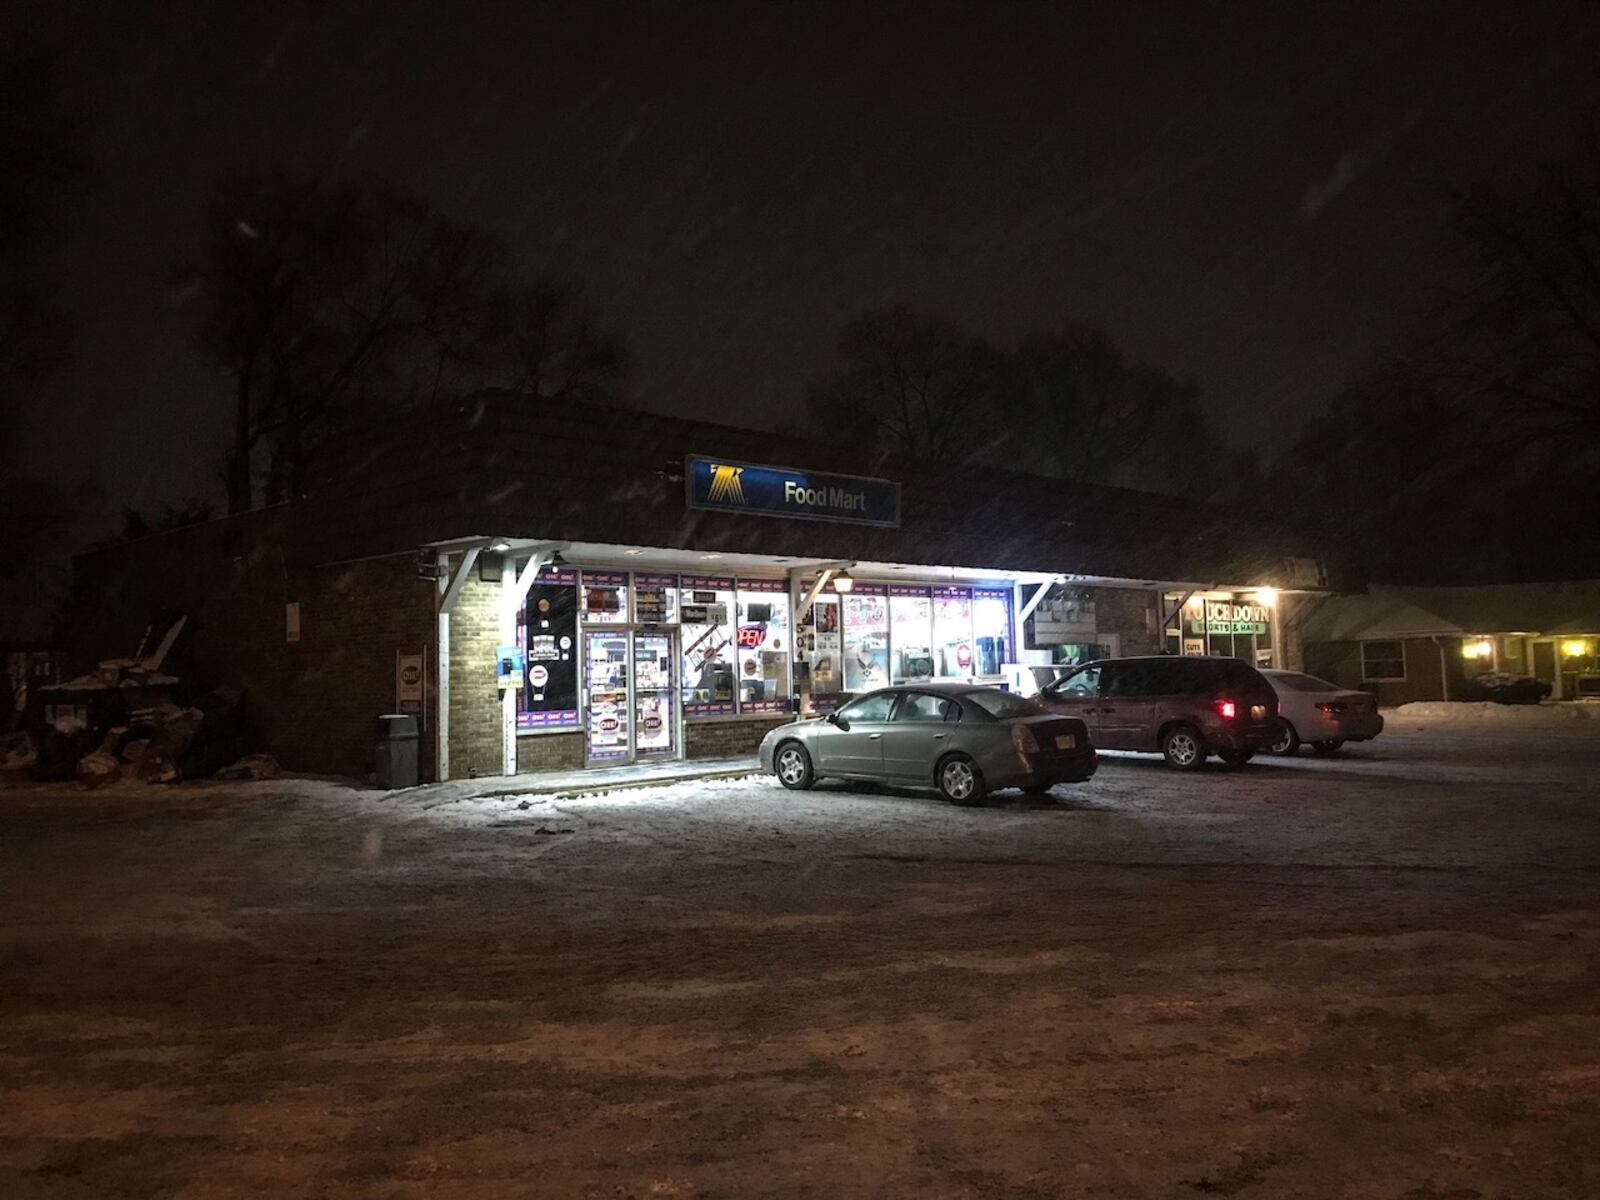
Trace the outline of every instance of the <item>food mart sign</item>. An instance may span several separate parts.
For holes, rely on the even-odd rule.
[[[882,479],[735,462],[699,456],[689,456],[686,473],[687,505],[691,509],[894,527],[900,525],[900,489],[897,483]]]

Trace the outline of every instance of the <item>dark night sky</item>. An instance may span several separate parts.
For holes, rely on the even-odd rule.
[[[82,115],[94,164],[63,213],[62,288],[82,325],[76,365],[39,391],[33,446],[103,480],[113,498],[148,506],[206,489],[225,434],[227,387],[193,353],[194,295],[173,280],[199,253],[200,219],[210,180],[224,166],[272,162],[380,173],[417,188],[453,215],[497,227],[525,265],[568,274],[632,350],[631,399],[644,406],[761,425],[781,420],[809,375],[828,362],[838,324],[864,307],[899,299],[961,320],[1002,343],[1073,319],[1105,328],[1129,353],[1196,377],[1230,432],[1271,444],[1382,349],[1456,277],[1442,225],[1441,183],[1494,169],[1525,170],[1556,154],[1600,108],[1600,5],[1096,5],[1063,7],[492,6],[429,2],[276,6],[188,1],[105,3],[39,5],[36,21],[68,44],[69,103]]]

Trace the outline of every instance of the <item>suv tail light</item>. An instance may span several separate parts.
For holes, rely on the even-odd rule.
[[[1343,713],[1347,711],[1347,704],[1340,702],[1318,702],[1315,706],[1319,712],[1326,716],[1330,716]]]
[[[1237,705],[1233,700],[1222,698],[1214,701],[1215,709],[1219,716],[1225,720],[1233,720],[1237,714]]]
[[[1039,749],[1039,744],[1033,732],[1028,726],[1021,724],[1013,724],[1011,728],[1011,736],[1015,749],[1021,753],[1028,754],[1037,753]]]

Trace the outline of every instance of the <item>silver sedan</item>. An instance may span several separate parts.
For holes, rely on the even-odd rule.
[[[1375,699],[1367,693],[1345,689],[1323,679],[1296,671],[1264,669],[1262,673],[1273,687],[1279,702],[1279,724],[1275,740],[1266,748],[1275,755],[1294,755],[1302,743],[1310,745],[1317,754],[1334,754],[1348,741],[1361,741],[1373,739],[1384,729],[1384,718],[1378,713]]]
[[[872,692],[821,718],[782,725],[769,733],[760,746],[761,764],[789,789],[809,789],[819,777],[888,781],[936,787],[947,800],[964,805],[979,804],[990,790],[1014,787],[1041,793],[1058,783],[1087,781],[1097,769],[1097,756],[1082,720],[1049,713],[1034,702],[996,688],[966,684],[922,683]]]

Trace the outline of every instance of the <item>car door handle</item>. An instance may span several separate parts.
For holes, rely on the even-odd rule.
[[[933,740],[943,740],[950,736],[944,733],[941,733],[933,735]]]
[[[882,733],[872,733],[868,735],[869,740],[877,740],[882,737]]]

